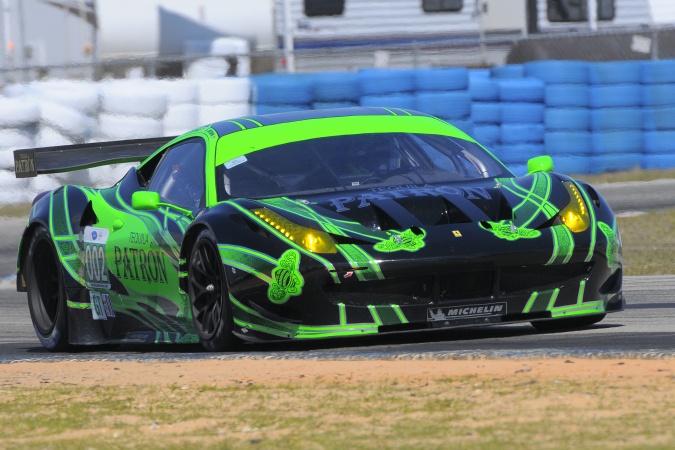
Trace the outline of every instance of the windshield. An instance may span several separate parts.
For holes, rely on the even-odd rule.
[[[369,187],[408,184],[439,183],[493,177],[512,176],[504,166],[477,144],[458,138],[439,135],[403,133],[378,133],[334,136],[289,143],[264,149],[230,160],[217,167],[218,196],[220,200],[236,197],[259,198],[355,189],[365,185]]]

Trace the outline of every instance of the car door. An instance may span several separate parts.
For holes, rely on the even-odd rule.
[[[146,324],[149,328],[158,330],[167,329],[167,324],[174,325],[168,329],[181,330],[181,324],[174,319],[186,317],[188,305],[185,295],[181,294],[178,287],[180,247],[186,230],[196,213],[205,205],[205,186],[204,165],[206,149],[204,139],[192,138],[174,145],[147,162],[138,170],[140,180],[149,179],[144,189],[159,193],[162,203],[167,205],[154,210],[135,210],[131,208],[131,192],[120,193],[119,197],[127,203],[127,213],[120,228],[107,236],[109,274],[119,282],[111,284],[111,289],[128,300],[127,304],[138,320]]]

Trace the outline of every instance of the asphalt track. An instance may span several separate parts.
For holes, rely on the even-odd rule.
[[[627,277],[623,286],[629,305],[625,311],[608,315],[604,321],[586,329],[565,332],[547,333],[538,332],[527,323],[502,326],[477,327],[447,330],[406,333],[358,338],[248,345],[241,351],[234,353],[209,354],[201,351],[199,346],[162,345],[158,346],[123,346],[89,347],[70,353],[49,353],[42,348],[36,338],[30,321],[25,295],[6,289],[0,290],[0,363],[19,361],[98,360],[180,360],[206,358],[215,359],[268,359],[281,358],[318,359],[372,359],[376,358],[403,359],[534,358],[566,357],[655,358],[675,358],[675,276],[655,276],[651,277]]]
[[[628,304],[626,311],[608,315],[605,320],[587,329],[554,333],[540,333],[527,323],[502,326],[479,327],[318,341],[247,345],[240,353],[204,354],[199,346],[140,346],[88,347],[72,353],[53,354],[45,351],[36,338],[31,324],[25,295],[14,291],[13,273],[15,269],[16,247],[25,219],[0,219],[0,275],[5,275],[0,281],[0,363],[31,360],[46,361],[71,360],[177,360],[202,358],[235,359],[299,358],[304,359],[346,359],[399,358],[403,359],[476,358],[504,357],[517,358],[580,357],[628,357],[675,358],[675,276],[625,277],[624,290]],[[644,182],[597,185],[598,189],[616,212],[675,207],[675,180],[658,180],[653,182]]]

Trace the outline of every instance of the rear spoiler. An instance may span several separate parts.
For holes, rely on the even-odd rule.
[[[49,174],[73,171],[111,164],[142,161],[164,145],[176,138],[174,136],[143,139],[113,141],[27,149],[14,150],[15,174],[17,178],[35,177],[39,174]]]

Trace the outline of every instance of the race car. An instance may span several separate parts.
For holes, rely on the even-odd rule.
[[[131,161],[142,161],[112,187],[99,189],[70,184],[36,196],[18,253],[17,290],[26,293],[37,338],[47,350],[62,351],[74,346],[119,343],[201,343],[207,351],[225,351],[244,341],[331,338],[393,332],[529,322],[538,330],[559,330],[588,326],[602,320],[608,312],[623,311],[621,238],[613,212],[594,187],[553,171],[553,162],[547,155],[531,158],[526,176],[516,176],[489,151],[463,132],[438,118],[409,110],[375,107],[308,111],[253,116],[213,123],[177,137],[101,143],[14,151],[18,178]]]

